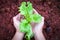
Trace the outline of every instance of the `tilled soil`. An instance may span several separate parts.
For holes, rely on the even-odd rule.
[[[60,0],[0,0],[0,40],[11,40],[13,37],[16,31],[15,26],[14,28],[12,18],[19,13],[18,11],[18,7],[19,7],[21,2],[24,1],[28,1],[32,2],[33,6],[37,11],[38,13],[45,17],[45,23],[43,28],[43,32],[46,39],[47,40],[60,40]],[[34,38],[31,39],[34,40]]]

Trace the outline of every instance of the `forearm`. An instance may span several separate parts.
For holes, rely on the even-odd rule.
[[[34,32],[35,36],[34,34],[35,40],[45,40],[45,38],[42,32],[42,30],[35,29],[35,34]]]
[[[12,40],[23,40],[24,33],[20,32],[16,32]]]

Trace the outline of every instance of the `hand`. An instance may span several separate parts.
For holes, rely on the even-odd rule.
[[[35,26],[33,29],[34,37],[35,35],[35,40],[45,40],[45,38],[42,32],[44,24],[44,17],[42,17],[42,21],[36,25]],[[32,9],[36,12],[34,13],[39,13],[34,9]]]
[[[35,38],[35,40],[45,40],[45,38],[42,32],[44,23],[44,17],[42,17],[42,21],[36,25],[35,26],[33,29],[34,34]]]
[[[20,18],[20,14],[19,14],[13,17],[13,23],[16,29],[16,32],[12,40],[23,40],[24,33],[23,33],[19,31],[19,27],[20,21],[19,22]]]

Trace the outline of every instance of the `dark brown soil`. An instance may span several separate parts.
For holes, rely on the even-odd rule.
[[[41,15],[45,17],[45,24],[43,28],[43,32],[46,39],[47,40],[60,40],[60,0],[0,0],[0,40],[11,40],[13,37],[16,31],[15,26],[14,28],[12,18],[19,13],[18,10],[18,8],[21,2],[24,1],[31,1],[33,5],[33,6]],[[31,39],[34,40],[34,38]]]

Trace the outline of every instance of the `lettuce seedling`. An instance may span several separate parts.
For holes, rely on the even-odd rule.
[[[30,39],[33,35],[31,23],[33,22],[37,23],[41,21],[42,17],[42,16],[38,14],[33,12],[33,10],[32,3],[29,2],[25,3],[27,2],[22,2],[20,8],[19,6],[19,10],[20,14],[24,16],[24,19],[20,21],[20,27],[19,25],[20,29],[20,32],[23,32],[27,34],[25,36],[26,40],[30,40]]]

